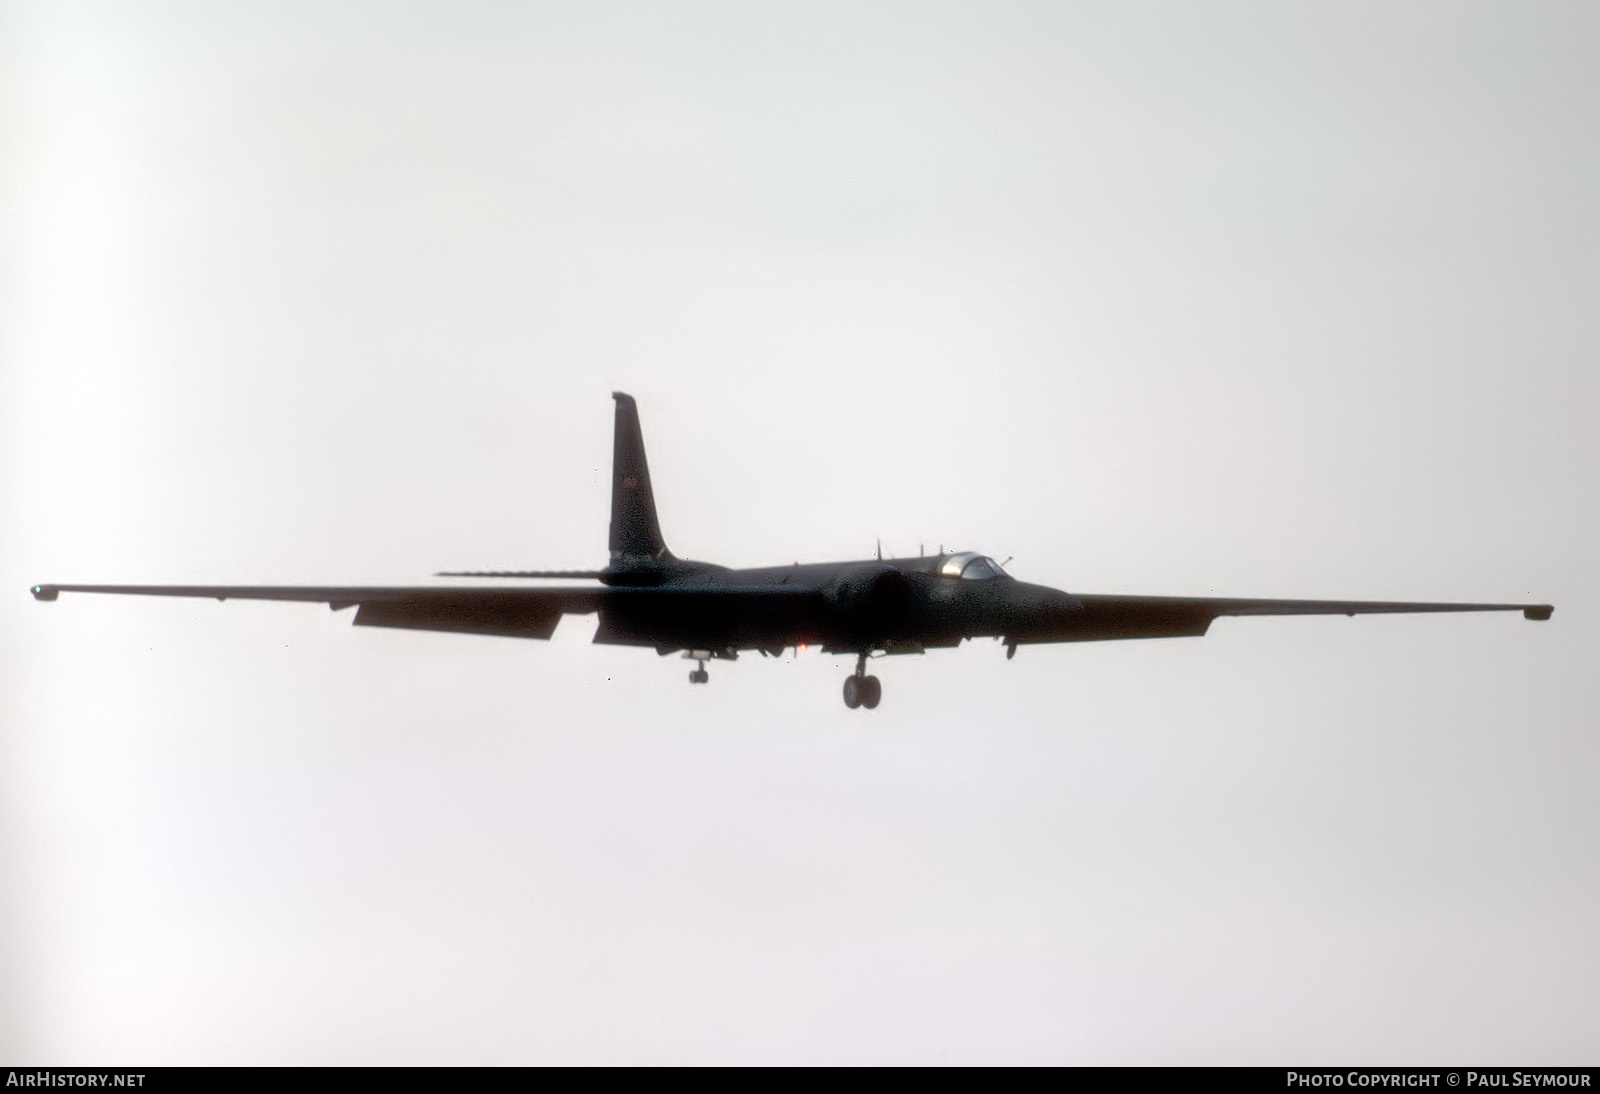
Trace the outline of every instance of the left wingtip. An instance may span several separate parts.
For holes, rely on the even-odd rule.
[[[1544,621],[1550,619],[1553,612],[1553,605],[1534,605],[1523,608],[1524,619],[1536,621]]]
[[[53,601],[57,599],[60,591],[57,587],[49,585],[36,585],[31,587],[30,591],[36,600],[45,601]]]

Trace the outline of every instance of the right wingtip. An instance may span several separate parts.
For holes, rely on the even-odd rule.
[[[1523,608],[1524,619],[1536,621],[1544,621],[1550,619],[1553,612],[1553,605],[1531,605]]]
[[[43,601],[54,601],[58,598],[59,590],[57,587],[49,585],[36,585],[31,587],[30,592],[36,600]]]

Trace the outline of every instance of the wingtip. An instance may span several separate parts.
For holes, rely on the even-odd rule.
[[[54,601],[58,598],[59,590],[57,587],[49,585],[36,585],[31,587],[30,592],[36,600],[43,601]]]
[[[1536,621],[1545,621],[1551,618],[1553,611],[1553,605],[1535,605],[1524,607],[1523,612],[1525,619]]]

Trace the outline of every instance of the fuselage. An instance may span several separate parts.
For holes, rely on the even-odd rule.
[[[972,551],[910,558],[855,560],[735,569],[709,563],[671,558],[602,575],[606,583],[659,593],[630,599],[628,606],[605,609],[596,641],[658,648],[733,651],[757,648],[771,653],[803,643],[838,652],[918,652],[924,648],[956,646],[966,636],[1007,636],[1026,641],[1026,632],[1064,621],[1082,605],[1068,593],[1011,579],[994,561]],[[700,609],[689,615],[677,610],[679,596],[694,596]]]

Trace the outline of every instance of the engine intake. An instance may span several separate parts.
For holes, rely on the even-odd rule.
[[[830,592],[830,601],[844,625],[853,631],[866,633],[878,638],[892,636],[901,628],[908,614],[912,598],[912,583],[897,569],[885,566],[852,574],[839,581]]]

